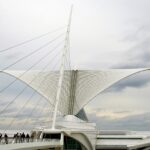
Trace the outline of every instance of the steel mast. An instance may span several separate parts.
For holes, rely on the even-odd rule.
[[[56,123],[56,119],[58,108],[59,105],[61,92],[63,79],[64,75],[64,67],[66,54],[68,49],[69,39],[70,30],[71,24],[72,14],[73,6],[72,4],[69,17],[69,21],[68,23],[66,35],[64,48],[63,51],[61,64],[60,71],[59,75],[60,73],[58,84],[58,89],[56,95],[56,100],[53,116],[52,124],[52,128],[54,131]]]

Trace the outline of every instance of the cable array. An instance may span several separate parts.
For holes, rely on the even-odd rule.
[[[0,107],[0,117],[6,116],[9,109],[14,105],[16,110],[13,114],[14,114],[5,126],[5,131],[13,127],[11,126],[16,126],[16,123],[23,111],[30,107],[32,108],[31,110],[22,122],[22,128],[25,128],[25,124],[36,126],[40,120],[42,124],[41,118],[43,117],[43,114],[49,121],[44,120],[43,122],[48,122],[51,121],[53,111],[54,111],[55,100],[57,89],[57,84],[59,77],[59,68],[60,70],[62,52],[65,39],[64,38],[65,32],[58,34],[58,31],[63,30],[67,27],[65,26],[52,31],[33,38],[12,46],[4,49],[0,50],[0,53],[8,52],[13,50],[15,53],[15,48],[19,48],[21,52],[23,46],[34,41],[39,40],[46,36],[48,36],[57,31],[57,36],[47,42],[41,46],[35,49],[30,52],[27,51],[23,56],[7,65],[0,70],[0,73],[5,73],[9,74],[11,70],[9,71],[13,66],[19,66],[23,61],[30,66],[26,69],[16,71],[13,75],[15,78],[2,88],[0,90],[0,98],[4,100],[6,95],[7,91],[11,90],[15,84],[17,88],[18,79],[26,83],[18,89],[16,90],[20,92],[15,92],[15,96],[13,98],[7,95],[9,102],[5,105]],[[68,49],[65,58],[65,75],[64,80],[69,77],[68,71],[70,70],[70,63]],[[64,100],[63,96],[67,96],[69,92],[68,93],[68,88],[69,82],[65,83],[65,80],[63,85],[64,89],[62,91],[62,97]],[[26,94],[27,90],[31,90],[30,95],[25,101],[21,102],[22,96]],[[59,114],[63,112],[64,107],[63,103],[67,102],[61,102],[60,105]],[[39,112],[35,118],[34,118],[33,114],[38,111]],[[43,108],[38,103],[44,102]],[[38,91],[39,98],[35,100]],[[45,112],[49,115],[47,116],[44,115]],[[35,70],[36,67],[41,69]],[[49,110],[46,112],[45,108]],[[35,120],[36,117],[36,122],[31,119]],[[46,93],[45,95],[42,93]]]

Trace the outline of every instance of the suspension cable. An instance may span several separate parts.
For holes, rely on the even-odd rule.
[[[20,75],[17,77],[19,78],[23,76],[24,75],[29,71],[35,66],[39,63],[45,58],[48,56],[50,55],[48,54],[50,54],[58,47],[64,42],[64,40],[60,43],[58,44],[60,45],[58,45],[53,49],[45,55],[43,56],[45,57],[43,57],[35,63],[33,65]],[[1,93],[3,92],[7,89],[14,83],[19,79],[15,78],[15,80],[14,80],[10,83],[4,88],[0,90],[0,94]],[[1,71],[0,70],[0,72],[1,72]]]
[[[55,68],[58,64],[56,63],[53,68],[54,70]],[[42,114],[45,109],[44,110],[42,109],[40,114]],[[55,101],[54,100],[52,106],[54,106]],[[54,111],[54,107],[52,107],[52,111]],[[36,119],[39,120],[41,118],[39,117]],[[46,90],[47,92],[48,88],[48,86]],[[51,116],[52,118],[52,114],[51,112]],[[60,63],[61,63],[61,62],[60,61]],[[44,108],[45,108],[45,107],[44,106]],[[36,125],[36,124],[35,123],[35,125]]]
[[[3,70],[5,70],[13,66],[19,62],[30,56],[39,51],[45,47],[52,43],[64,35],[66,33],[63,33],[61,34],[52,40],[43,45],[39,48],[35,50],[21,58],[16,61],[8,66],[2,69]]]
[[[33,127],[34,125],[33,129],[35,127],[38,122],[43,115],[43,111],[44,113],[47,108],[47,104],[45,102],[43,106],[42,104],[42,107],[38,110],[40,113],[40,117],[39,115],[34,117],[35,118],[31,118],[35,120],[35,119],[37,120],[31,123],[28,122],[25,124],[27,125],[27,123],[29,124],[32,124]],[[24,129],[23,127],[22,129]],[[44,109],[43,110],[43,108],[44,108]],[[38,117],[38,118],[37,119],[37,117]],[[28,119],[29,121],[29,118]],[[41,123],[41,122],[40,121],[40,123]]]
[[[28,43],[41,38],[48,35],[58,31],[65,28],[67,26],[63,26],[63,27],[58,28],[54,30],[43,34],[35,37],[31,39],[25,41],[14,45],[9,47],[2,50],[0,50],[0,53],[5,52],[11,49],[13,49],[20,46]]]
[[[22,89],[24,90],[20,90],[22,91],[13,99],[12,99],[4,109],[0,111],[0,115],[14,102],[23,92],[27,89],[28,85],[27,85]],[[30,84],[39,76],[36,76],[36,77],[32,79],[29,83]],[[55,50],[57,47],[59,46],[55,47]]]
[[[37,107],[39,102],[42,100],[43,96],[40,96],[40,97],[37,102],[35,106],[32,110],[28,117],[31,116],[32,116],[33,112],[35,111]],[[41,83],[47,80],[47,79],[49,75],[50,74],[46,75],[45,79],[43,79],[45,80],[41,82]],[[27,119],[24,124],[24,125],[28,123],[29,118],[27,118]],[[49,87],[47,86],[45,91],[49,90]],[[53,68],[55,68],[57,64],[55,64]],[[59,53],[60,56],[60,54],[59,52],[57,55],[57,57]],[[25,126],[21,127],[24,128],[24,127]],[[54,56],[53,58],[55,58]],[[52,105],[52,104],[51,103],[51,105]]]
[[[30,101],[35,94],[37,92],[35,91],[34,90],[32,94],[29,98],[24,104],[21,108],[17,113],[14,118],[6,128],[6,129],[11,127],[13,123],[14,123],[18,116],[18,114],[20,114],[23,109],[24,109],[27,104],[29,104]],[[37,74],[39,74],[47,68],[51,62],[51,61],[41,70],[42,71]],[[42,84],[45,79],[46,81],[46,78],[44,78],[43,82],[42,80],[38,87],[39,88]],[[51,104],[50,106],[52,106]],[[59,53],[58,52],[58,54],[59,54]],[[55,58],[55,57],[54,56],[54,58]]]

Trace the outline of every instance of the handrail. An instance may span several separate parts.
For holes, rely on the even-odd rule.
[[[0,139],[0,145],[3,145],[7,143],[8,144],[18,144],[25,143],[40,142],[57,142],[61,140],[57,139],[45,139],[47,138],[39,139],[40,138],[36,139],[35,138],[33,139],[31,138],[27,139],[29,138],[19,139],[18,137],[18,139],[11,137],[10,136],[7,140],[7,142],[4,137]]]

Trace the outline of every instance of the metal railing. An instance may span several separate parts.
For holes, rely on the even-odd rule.
[[[1,138],[0,143],[0,145],[9,144],[18,144],[25,143],[40,142],[54,142],[52,143],[57,142],[61,141],[59,140],[61,139],[46,139],[42,138],[44,139],[38,139],[40,138],[37,139],[33,138],[35,139],[30,138],[26,138],[22,139],[10,137],[6,139],[5,138]]]

